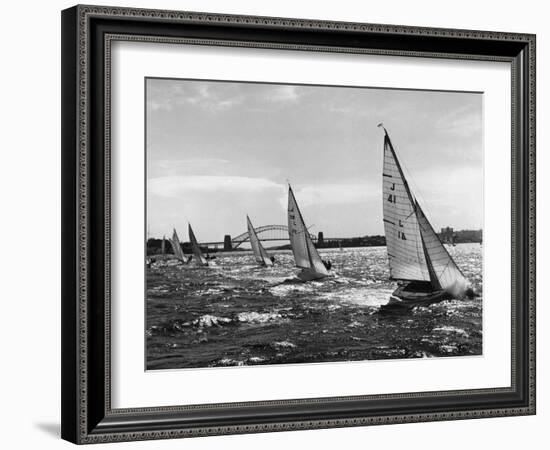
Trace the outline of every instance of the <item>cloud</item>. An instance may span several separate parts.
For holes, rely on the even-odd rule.
[[[149,99],[147,102],[147,108],[154,112],[159,111],[170,111],[174,108],[172,102],[168,99],[164,99],[164,101],[160,100],[155,100]]]
[[[234,176],[221,176],[193,175],[191,176],[170,176],[153,178],[148,181],[148,192],[154,195],[162,197],[179,198],[187,194],[208,193],[219,193],[241,195],[245,195],[251,192],[256,193],[269,190],[280,194],[285,190],[283,186],[265,178],[258,178]]]
[[[265,99],[272,102],[289,102],[293,103],[297,101],[301,95],[297,86],[287,85],[282,85],[278,86],[274,86],[270,89],[266,90]]]
[[[439,132],[450,133],[462,136],[469,136],[473,134],[481,133],[482,129],[482,111],[480,107],[473,108],[469,105],[464,107],[452,110],[447,114],[440,117],[435,123],[435,127]]]
[[[228,165],[230,161],[222,158],[191,158],[187,159],[164,159],[153,162],[154,167],[168,174],[179,173],[190,173],[204,171],[216,171]]]
[[[365,183],[347,183],[343,184],[325,184],[313,186],[306,186],[294,190],[297,201],[300,207],[301,206],[340,204],[361,203],[376,195],[379,195],[380,188],[371,184]]]
[[[170,112],[176,108],[190,105],[198,107],[206,111],[213,112],[217,112],[230,109],[243,103],[244,97],[237,88],[230,91],[217,89],[213,89],[211,84],[203,83],[186,83],[162,80],[159,84],[159,80],[150,80],[147,95],[147,107],[151,112],[164,111]]]

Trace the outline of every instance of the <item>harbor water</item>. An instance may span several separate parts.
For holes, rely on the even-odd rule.
[[[395,314],[380,314],[380,306],[386,303],[397,284],[388,280],[389,274],[386,247],[369,247],[320,250],[321,257],[332,262],[331,277],[319,281],[304,283],[296,280],[297,270],[291,251],[270,252],[276,259],[274,267],[259,267],[250,251],[218,253],[208,267],[198,267],[192,262],[187,265],[178,264],[173,260],[156,261],[146,270],[146,364],[148,370],[272,364],[305,363],[482,355],[482,246],[478,244],[459,244],[447,249],[479,296],[472,299],[451,300]]]

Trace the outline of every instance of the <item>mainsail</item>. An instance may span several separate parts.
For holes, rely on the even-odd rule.
[[[295,260],[296,266],[304,269],[308,269],[322,276],[328,276],[328,272],[319,255],[317,250],[314,246],[298,206],[291,187],[289,185],[288,214],[288,228],[291,245]]]
[[[194,255],[198,264],[203,265],[208,265],[208,263],[201,250],[190,224],[188,226],[188,230],[191,247]]]
[[[263,247],[251,222],[249,217],[247,215],[247,224],[250,241],[254,255],[257,262],[266,266],[272,266],[273,263],[269,256],[267,252]]]
[[[418,221],[415,212],[415,203],[388,135],[386,133],[384,141],[383,192],[383,218],[390,269],[390,278],[400,280],[430,280],[421,238]]]
[[[383,205],[383,216],[390,270],[390,278],[395,280],[418,281],[429,281],[434,290],[447,289],[458,286],[464,286],[468,283],[439,239],[417,201],[413,196],[387,132],[384,128],[384,130]]]
[[[175,229],[174,228],[172,237],[169,241],[172,247],[174,254],[176,257],[178,259],[185,262],[187,260],[186,259],[183,253],[177,233]]]

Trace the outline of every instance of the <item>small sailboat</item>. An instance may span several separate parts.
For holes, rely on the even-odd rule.
[[[250,241],[255,258],[258,263],[264,266],[270,267],[273,266],[273,261],[267,252],[262,245],[252,224],[247,214],[247,224]]]
[[[291,187],[289,185],[288,208],[288,229],[291,246],[294,256],[296,266],[302,269],[298,276],[301,280],[306,281],[317,280],[329,276],[328,270],[320,256],[312,241],[298,206]]]
[[[188,258],[186,258],[184,254],[176,231],[174,227],[172,237],[169,241],[176,259],[184,263],[188,263]],[[163,238],[163,245],[164,243],[164,236]],[[164,251],[164,244],[163,246],[163,253]]]
[[[188,226],[188,230],[190,242],[193,254],[197,263],[202,266],[207,266],[208,262],[201,250],[190,224]]]
[[[468,282],[457,265],[440,240],[410,189],[386,129],[384,127],[383,206],[383,217],[391,279],[401,283],[393,293],[388,304],[382,307],[388,309],[418,306],[473,294]]]

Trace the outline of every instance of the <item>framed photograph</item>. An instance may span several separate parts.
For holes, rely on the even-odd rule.
[[[76,444],[535,414],[535,35],[91,6],[76,6],[62,12],[62,258],[62,437]]]

